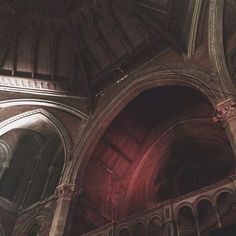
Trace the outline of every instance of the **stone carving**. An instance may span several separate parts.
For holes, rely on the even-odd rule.
[[[209,11],[208,37],[208,42],[209,54],[210,64],[212,71],[212,76],[214,76],[216,81],[219,82],[221,87],[224,92],[221,96],[224,96],[224,98],[228,98],[228,94],[232,93],[231,88],[233,87],[231,78],[227,67],[226,60],[223,43],[223,18],[224,0],[210,0]]]
[[[59,185],[56,190],[57,197],[60,198],[76,198],[82,193],[82,189],[78,186],[74,184],[65,183],[60,185]]]
[[[216,122],[220,121],[223,122],[227,122],[227,120],[235,116],[236,116],[236,100],[232,99],[229,99],[217,105],[216,116],[215,114],[214,121]]]

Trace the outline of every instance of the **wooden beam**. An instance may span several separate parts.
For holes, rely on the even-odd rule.
[[[117,36],[119,37],[121,42],[126,49],[129,53],[130,54],[131,54],[133,49],[134,49],[134,45],[133,44],[126,33],[119,20],[116,16],[115,12],[113,8],[113,1],[109,0],[107,0],[107,4],[109,9],[109,15],[113,22],[114,26],[114,31],[115,31]]]
[[[160,9],[157,8],[150,5],[151,4],[138,3],[139,6],[155,12],[161,15],[166,15],[169,13],[167,11]]]
[[[84,83],[87,94],[88,99],[86,100],[89,102],[87,102],[89,113],[90,114],[92,114],[94,110],[94,97],[92,91],[92,87],[89,80],[89,75],[85,67],[84,61],[82,57],[82,53],[86,54],[84,51],[84,50],[87,52],[84,48],[83,43],[81,39],[82,35],[80,31],[78,33],[75,29],[76,34],[74,34],[75,39],[77,44],[76,43],[77,47],[76,50],[77,54],[76,55],[78,58],[79,69],[81,73],[82,79]],[[74,31],[72,22],[68,21],[68,26],[72,32]],[[91,52],[89,51],[88,51],[89,54]]]
[[[89,56],[91,60],[100,71],[102,70],[102,68],[99,63],[95,58],[88,45],[87,44],[86,40],[84,38],[82,30],[78,29],[78,33],[80,40],[81,45],[80,43],[80,45],[83,50],[84,51],[85,51],[88,56]]]
[[[139,20],[140,21],[137,17],[137,16],[133,14],[134,13],[128,10],[128,12],[129,16],[137,28],[138,31],[140,35],[143,39],[144,41],[148,42],[150,41],[149,38],[148,34],[141,24],[140,24]],[[116,3],[117,4],[121,6],[124,10],[127,10],[127,7],[118,0],[114,0]]]
[[[132,161],[123,151],[113,144],[104,136],[103,138],[102,136],[102,141],[109,147],[111,148],[117,153],[125,160],[129,163],[132,163]]]
[[[149,25],[158,32],[171,43],[171,44],[178,52],[183,53],[183,47],[179,41],[173,38],[174,37],[170,35],[170,33],[163,29],[159,24],[157,20],[154,20],[149,16],[142,11],[143,10],[139,8],[137,4],[130,4],[128,1],[122,0],[119,1],[126,6],[129,11],[134,13],[135,14],[141,19]]]
[[[92,91],[92,87],[89,80],[89,75],[85,67],[85,61],[83,60],[81,50],[82,50],[81,41],[79,36],[77,36],[78,48],[79,46],[78,55],[78,61],[81,74],[82,78],[84,82],[87,93],[88,99],[88,109],[90,114],[92,114],[94,110],[94,97]],[[85,52],[84,55],[86,55]]]
[[[97,13],[96,15],[96,12],[93,12],[93,17],[95,29],[97,33],[99,42],[103,49],[106,54],[107,54],[108,58],[110,58],[111,62],[112,63],[117,60],[117,57],[114,51],[108,42],[106,37],[102,31],[100,27],[98,22],[96,21],[96,17],[99,17]]]

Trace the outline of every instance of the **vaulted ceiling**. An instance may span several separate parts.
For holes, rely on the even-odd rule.
[[[137,1],[133,0],[92,0],[88,1],[62,0],[36,0],[32,1],[26,0],[0,0],[0,60],[1,74],[31,78],[70,82],[79,84],[81,88],[81,96],[97,93],[105,87],[123,77],[131,70],[169,47],[173,47],[180,52],[184,51],[184,41],[182,37],[189,1],[165,0],[160,1],[148,0]]]
[[[232,174],[233,154],[223,130],[219,123],[215,123],[212,119],[213,109],[208,100],[201,94],[190,88],[177,86],[169,86],[151,89],[142,93],[126,106],[111,123],[98,142],[87,167],[85,179],[83,185],[83,193],[78,204],[73,229],[73,235],[78,235],[79,230],[86,232],[113,220],[117,220],[153,207],[170,199],[174,199],[223,179]]]

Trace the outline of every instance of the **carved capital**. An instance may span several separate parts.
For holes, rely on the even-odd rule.
[[[223,122],[224,124],[231,118],[236,116],[236,100],[232,99],[230,99],[218,104],[217,106],[216,113],[214,119],[214,121],[218,122],[219,121]]]
[[[64,183],[60,185],[56,188],[56,193],[58,198],[71,198],[71,199],[79,197],[79,196],[82,192],[82,189],[76,185],[74,184]]]

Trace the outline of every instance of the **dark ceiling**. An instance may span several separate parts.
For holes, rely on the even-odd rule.
[[[36,0],[32,1],[26,0],[1,0],[0,5],[0,65],[2,74],[32,78],[72,82],[81,84],[82,90],[81,95],[87,95],[88,91],[97,92],[118,79],[153,56],[158,54],[167,48],[172,47],[181,52],[184,48],[181,38],[183,31],[187,9],[189,1],[168,0],[162,1],[144,0],[140,1],[130,0],[93,0],[89,1],[61,0]]]
[[[194,90],[187,87],[175,86],[168,86],[162,87],[152,89],[142,93],[138,96],[126,107],[125,112],[132,112],[137,116],[150,127],[159,123],[170,119],[175,116],[176,117],[182,113],[187,113],[191,111],[192,107],[197,107],[200,103],[202,107],[203,106],[210,107],[209,102],[206,97]],[[202,113],[201,115],[206,115]],[[212,114],[210,112],[209,116]]]

